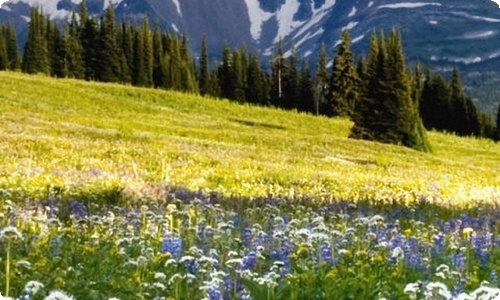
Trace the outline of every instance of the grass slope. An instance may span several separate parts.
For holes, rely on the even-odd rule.
[[[70,80],[58,80],[46,77],[0,72],[0,188],[30,196],[43,196],[48,187],[63,188],[66,195],[89,194],[99,191],[118,191],[131,196],[157,196],[164,192],[164,187],[180,185],[190,189],[217,190],[227,196],[252,196],[283,195],[291,197],[311,195],[326,202],[333,199],[411,202],[424,197],[429,201],[450,206],[471,206],[479,202],[498,202],[500,198],[500,146],[488,140],[465,138],[429,132],[434,154],[425,154],[401,147],[348,139],[351,122],[341,119],[330,119],[267,108],[255,107],[172,92]]]

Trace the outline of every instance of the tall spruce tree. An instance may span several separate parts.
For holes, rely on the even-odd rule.
[[[208,44],[206,35],[203,35],[202,40],[199,71],[198,77],[199,89],[201,95],[203,96],[207,94],[210,88],[209,85],[210,80],[209,63]]]
[[[66,53],[67,76],[71,78],[75,78],[79,79],[84,78],[85,72],[83,60],[83,50],[79,36],[80,28],[77,21],[76,15],[73,11],[72,15],[68,33],[65,37]]]
[[[314,92],[314,88],[310,70],[308,63],[304,62],[301,68],[300,76],[299,91],[299,96],[298,111],[304,112],[315,113]]]
[[[246,101],[251,103],[263,105],[268,105],[269,101],[265,87],[263,71],[262,72],[259,59],[257,53],[253,52],[250,56],[249,61],[249,65],[247,71],[247,83],[245,95]]]
[[[297,109],[299,105],[300,99],[300,91],[299,87],[300,83],[300,75],[298,65],[298,59],[296,49],[294,45],[292,44],[289,57],[286,72],[282,73],[282,80],[283,96],[282,107],[286,109]]]
[[[119,82],[121,78],[121,71],[120,58],[116,41],[116,37],[114,5],[110,3],[106,9],[104,18],[101,20],[99,33],[97,41],[96,69],[95,70],[96,80],[106,82]]]
[[[334,58],[331,76],[330,75],[329,92],[327,97],[328,105],[328,114],[332,116],[338,116],[349,117],[353,115],[356,102],[359,96],[358,88],[359,82],[358,76],[355,67],[354,68],[353,56],[351,49],[351,42],[349,32],[345,29],[342,33],[341,42],[337,48],[336,54]]]
[[[284,57],[283,48],[283,40],[280,38],[276,55],[272,58],[271,65],[271,95],[270,93],[271,104],[277,107],[284,107],[284,78],[286,78],[288,71],[288,66]]]
[[[163,60],[164,56],[164,52],[162,43],[161,38],[161,34],[159,22],[157,20],[153,34],[153,83],[155,88],[162,88],[166,87],[166,77],[164,65]]]
[[[144,76],[145,81],[143,85],[147,87],[153,86],[153,46],[152,35],[149,23],[149,19],[146,14],[143,19],[143,25],[142,29],[143,33],[142,35],[143,41],[142,40],[143,46],[143,54]]]
[[[237,79],[234,70],[232,66],[232,54],[228,44],[224,43],[222,51],[222,60],[221,64],[218,69],[218,80],[220,84],[221,92],[221,96],[224,98],[233,100],[235,97],[235,92],[237,84],[236,81]]]
[[[314,89],[315,93],[314,98],[314,111],[316,115],[321,113],[326,115],[329,108],[326,103],[325,99],[329,89],[329,76],[327,68],[328,59],[326,51],[325,45],[323,42],[321,45],[314,81]]]
[[[45,19],[42,12],[37,8],[33,8],[31,11],[27,40],[25,44],[21,68],[23,72],[30,74],[41,73],[50,74],[50,66],[48,54],[48,48],[46,36],[46,26]]]
[[[9,67],[9,61],[8,57],[7,50],[6,42],[4,36],[4,29],[0,24],[0,71],[5,70],[7,70]]]
[[[20,57],[18,49],[17,35],[14,27],[9,23],[6,25],[5,32],[6,48],[8,60],[9,60],[9,69],[12,70],[16,70],[20,68]]]
[[[417,107],[412,99],[411,83],[406,68],[400,35],[394,29],[387,41],[382,33],[378,38],[375,32],[372,36],[367,71],[367,87],[364,91],[360,102],[357,108],[353,119],[355,123],[351,131],[351,137],[401,145],[421,151],[430,151],[430,146],[427,140],[425,131]]]

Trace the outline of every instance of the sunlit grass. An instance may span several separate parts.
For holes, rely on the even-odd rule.
[[[473,206],[478,202],[497,203],[500,199],[500,145],[484,139],[463,138],[431,132],[429,136],[433,150],[433,154],[425,154],[401,147],[347,139],[351,123],[343,119],[331,119],[267,108],[242,105],[180,93],[43,77],[1,72],[0,80],[0,187],[31,196],[46,195],[48,187],[62,188],[67,195],[99,190],[119,190],[134,195],[153,194],[157,184],[180,185],[192,190],[219,191],[228,196],[254,196],[283,195],[293,197],[311,195],[324,201],[339,199],[355,201],[362,200],[411,203],[420,198],[448,206]]]

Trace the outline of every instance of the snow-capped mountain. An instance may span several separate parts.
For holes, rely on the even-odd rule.
[[[492,101],[496,96],[488,93],[500,82],[495,73],[500,66],[500,7],[491,0],[298,0],[110,0],[86,0],[89,11],[94,14],[100,14],[110,3],[116,6],[116,12],[118,20],[140,21],[145,13],[149,14],[151,21],[159,20],[163,28],[186,33],[195,52],[199,49],[202,35],[207,34],[212,53],[218,55],[223,43],[227,42],[235,48],[244,44],[251,50],[257,49],[264,57],[271,54],[281,38],[286,52],[293,43],[299,55],[313,63],[320,48],[321,43],[325,43],[331,57],[343,29],[350,29],[354,51],[359,54],[366,53],[371,32],[375,29],[389,30],[395,27],[402,32],[406,54],[410,62],[419,61],[436,69],[447,70],[457,64],[464,73],[464,80],[475,95]],[[0,20],[13,22],[22,36],[26,29],[31,6],[40,6],[54,20],[66,20],[73,9],[77,9],[81,0],[11,0],[0,7]]]

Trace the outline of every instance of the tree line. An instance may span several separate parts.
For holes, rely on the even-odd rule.
[[[464,94],[459,72],[455,67],[450,83],[442,74],[434,74],[418,65],[411,71],[406,67],[400,34],[394,29],[387,39],[383,33],[374,32],[371,36],[369,54],[365,57],[360,55],[355,62],[348,31],[344,31],[333,55],[331,69],[326,49],[322,44],[314,75],[307,61],[299,59],[293,45],[287,53],[283,53],[283,42],[279,42],[276,52],[270,58],[269,67],[264,68],[257,52],[248,53],[246,47],[232,49],[225,43],[218,63],[210,61],[207,37],[203,36],[200,58],[194,59],[189,49],[187,36],[162,31],[157,22],[153,29],[146,15],[141,26],[116,22],[113,4],[109,5],[100,19],[90,16],[83,0],[78,13],[73,12],[69,24],[62,27],[45,17],[41,9],[32,8],[27,39],[22,56],[18,53],[16,34],[11,24],[0,26],[0,69],[20,70],[28,74],[41,73],[56,76],[106,82],[117,82],[137,86],[170,89],[259,105],[271,105],[275,107],[320,115],[348,117],[354,122],[350,137],[397,144],[423,151],[431,151],[426,136],[426,129],[450,132],[460,135],[500,139],[500,117],[495,127],[492,116],[479,110],[472,99]]]

